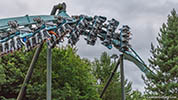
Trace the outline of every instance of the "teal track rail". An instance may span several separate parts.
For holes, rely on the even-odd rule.
[[[26,16],[19,17],[15,17],[11,18],[0,19],[0,31],[1,29],[5,29],[9,28],[8,23],[10,21],[17,21],[19,25],[20,26],[34,24],[35,23],[33,19],[39,17],[46,22],[48,21],[52,21],[55,20],[54,16],[50,15],[41,15],[37,16],[39,15],[35,16],[30,16],[26,15]]]
[[[111,31],[107,28],[110,27],[110,28],[117,27],[119,24],[119,22],[113,19],[109,21],[109,23],[107,27],[101,26],[98,25],[102,25],[106,20],[106,18],[105,17],[101,17],[95,16],[93,19],[89,17],[86,17],[86,20],[84,20],[84,18],[83,17],[78,19],[71,17],[65,12],[67,11],[62,11],[55,15],[46,15],[28,16],[28,15],[20,17],[16,17],[10,18],[0,19],[0,32],[7,32],[8,29],[11,29],[9,25],[8,26],[8,22],[12,21],[16,21],[20,27],[21,26],[28,27],[28,25],[36,24],[38,23],[34,21],[34,18],[38,18],[38,17],[44,21],[45,22],[51,22],[55,23],[53,26],[50,26],[45,29],[47,29],[52,30],[56,32],[60,35],[63,35],[61,31],[58,32],[57,29],[62,29],[62,24],[65,28],[64,29],[72,30],[70,32],[70,40],[76,40],[76,43],[79,37],[75,32],[78,31],[78,32],[82,30],[86,32],[82,32],[84,33],[89,33],[87,34],[81,34],[87,36],[88,39],[92,39],[89,42],[95,41],[93,42],[95,43],[97,37],[100,35],[100,37],[102,37],[103,44],[105,43],[109,43],[105,45],[107,48],[111,49],[113,44],[119,51],[123,52],[124,56],[124,59],[128,60],[132,62],[137,65],[138,68],[147,75],[151,73],[152,74],[154,74],[146,65],[144,62],[135,51],[131,48],[130,47],[130,51],[122,51],[120,48],[122,44],[120,44],[121,42],[118,38],[122,39],[121,38],[115,30],[114,28],[113,30],[115,31]],[[55,24],[57,24],[56,21],[58,21],[57,17],[61,17],[65,19],[68,22],[59,24],[59,27],[55,26]],[[16,34],[22,37],[24,37],[28,35],[29,35],[31,38],[33,33],[25,33],[21,34],[17,32],[16,33]],[[103,33],[95,33],[97,29],[100,29],[97,27],[101,27],[105,28],[106,31],[102,30],[105,32]],[[88,23],[87,22],[84,26],[82,22],[83,21],[87,21]],[[9,36],[8,39],[5,38],[4,40],[8,40],[9,38],[10,37],[14,37],[14,35]],[[49,36],[50,38],[55,36],[49,35]],[[70,28],[65,26],[65,25],[70,26]],[[111,36],[107,37],[109,33],[109,36],[111,33]],[[10,42],[6,42],[7,45]],[[6,48],[8,48],[6,45],[3,45],[4,46],[6,46]],[[79,22],[81,27],[79,27]],[[86,28],[86,25],[88,25],[87,27],[86,29],[85,26]],[[41,28],[41,30],[43,29],[45,28]],[[25,36],[21,36],[21,35],[25,35]],[[84,27],[86,30],[83,29]],[[122,32],[119,33],[122,34]],[[7,50],[6,49],[2,49],[5,50]],[[81,17],[80,15],[79,17]],[[97,24],[96,22],[97,20]],[[112,35],[113,33],[113,37]],[[3,41],[2,39],[1,41]],[[1,43],[1,47],[2,45]],[[88,24],[91,24],[89,25]],[[92,33],[94,34],[91,34]],[[54,41],[55,43],[55,40]],[[111,41],[113,42],[110,42]]]
[[[154,75],[154,73],[150,70],[149,66],[148,68],[147,66],[141,58],[142,57],[138,57],[140,56],[131,48],[130,47],[131,51],[126,51],[122,54],[124,54],[124,59],[128,60],[128,61],[132,62],[143,72],[147,75],[151,74]]]
[[[29,25],[37,23],[34,21],[34,18],[38,18],[37,17],[41,18],[44,22],[55,21],[56,21],[56,18],[55,17],[59,16],[67,18],[71,18],[70,17],[65,11],[63,11],[61,12],[56,15],[43,15],[29,16],[29,15],[18,17],[8,18],[0,19],[0,30],[4,30],[8,28],[9,28],[8,22],[11,21],[17,21],[19,26]]]

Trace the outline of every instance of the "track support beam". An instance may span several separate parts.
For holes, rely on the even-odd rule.
[[[120,64],[121,62],[120,67],[121,81],[121,97],[122,99],[120,100],[126,100],[125,97],[125,93],[124,84],[125,86],[124,77],[124,67],[123,58],[123,54],[121,54],[120,57]]]
[[[45,100],[52,100],[51,94],[52,80],[52,52],[51,48],[47,48],[47,93],[46,97],[47,99]]]
[[[32,60],[29,68],[25,78],[22,86],[17,98],[17,100],[22,100],[25,94],[27,85],[29,82],[33,72],[34,68],[39,56],[42,49],[43,44],[40,44],[40,45],[36,50]]]
[[[121,60],[119,58],[115,67],[108,80],[105,86],[100,95],[100,98],[102,98],[105,92],[109,85],[112,80],[113,76],[114,76],[117,70]]]

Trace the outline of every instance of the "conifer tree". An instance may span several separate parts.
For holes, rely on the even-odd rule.
[[[145,92],[150,95],[169,96],[176,96],[178,99],[178,13],[177,15],[175,9],[173,9],[170,15],[168,15],[167,23],[163,23],[162,27],[160,29],[159,37],[157,37],[158,45],[157,47],[154,47],[152,43],[151,47],[151,51],[152,55],[149,60],[150,65],[149,65],[151,69],[155,72],[155,75],[150,75],[145,78],[146,77],[143,77],[146,87],[145,86],[146,91]]]

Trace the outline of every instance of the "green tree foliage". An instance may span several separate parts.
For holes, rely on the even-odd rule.
[[[91,68],[90,64],[86,63],[86,60],[82,60],[77,54],[76,56],[76,50],[73,49],[69,47],[65,47],[67,48],[54,48],[53,51],[52,68],[53,66],[52,79],[52,96],[53,100],[98,100],[99,96],[96,89],[96,81],[94,77],[91,73]],[[26,53],[18,52],[12,55],[8,55],[1,58],[0,59],[0,95],[1,99],[6,100],[12,100],[16,98],[20,89],[22,83],[32,58],[33,52],[35,51],[31,51]],[[44,47],[41,53],[38,61],[35,67],[33,75],[31,79],[30,84],[27,85],[27,90],[25,98],[22,100],[45,100],[46,98],[46,47]]]
[[[112,61],[109,55],[105,52],[103,52],[100,58],[101,59],[95,59],[95,61],[93,63],[93,73],[97,80],[98,88],[99,93],[101,93],[101,92],[109,77],[112,72],[112,71],[116,65],[116,61]],[[103,96],[103,99],[101,100],[121,100],[121,85],[119,72],[116,72],[108,88]],[[127,81],[126,79],[125,82],[125,88],[126,96],[127,100],[131,100],[130,98],[131,92],[132,87],[131,89],[131,87],[132,83]]]
[[[149,97],[148,97],[144,95],[141,94],[143,93],[139,92],[141,91],[135,90],[133,91],[132,91],[131,95],[131,99],[129,100],[150,100]]]
[[[152,69],[156,74],[155,76],[149,75],[149,76],[145,78],[143,76],[144,81],[146,85],[146,93],[150,95],[169,96],[176,96],[178,99],[178,15],[177,15],[175,10],[173,10],[169,16],[166,24],[164,22],[160,30],[161,33],[157,39],[158,43],[159,43],[157,47],[155,48],[152,44],[151,46],[151,50],[152,56],[149,60],[150,66]]]

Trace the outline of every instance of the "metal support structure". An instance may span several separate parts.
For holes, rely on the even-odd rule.
[[[115,67],[108,80],[105,86],[100,95],[100,98],[102,98],[104,94],[110,83],[111,82],[114,75],[117,70],[120,63],[120,58],[119,58]]]
[[[45,100],[53,100],[51,98],[51,94],[52,80],[52,49],[51,48],[47,48],[47,93],[46,97],[47,99]]]
[[[33,72],[34,68],[39,56],[43,46],[43,43],[38,46],[40,47],[37,47],[37,48],[34,55],[29,68],[28,70],[25,78],[21,88],[17,98],[17,100],[22,100],[24,96],[26,91],[26,87],[29,82]],[[55,15],[58,8],[57,5],[55,5],[52,10],[50,15]]]
[[[37,61],[39,56],[42,49],[43,44],[39,44],[41,45],[37,48],[32,60],[29,68],[25,78],[22,86],[17,98],[17,100],[22,100],[24,96],[26,91],[26,87],[29,82],[33,72],[34,67]]]
[[[125,95],[125,93],[124,84],[125,86],[124,81],[124,69],[123,58],[123,54],[121,54],[120,57],[120,67],[121,81],[121,97],[122,99],[120,100],[126,100]]]
[[[52,92],[51,94],[52,82],[52,49],[51,48],[47,48],[47,83],[46,90],[47,88],[46,96],[46,100],[52,100],[52,95],[51,97]],[[59,10],[59,4],[57,5],[55,5],[52,10],[51,13],[51,15],[55,15],[57,11],[58,8]]]

